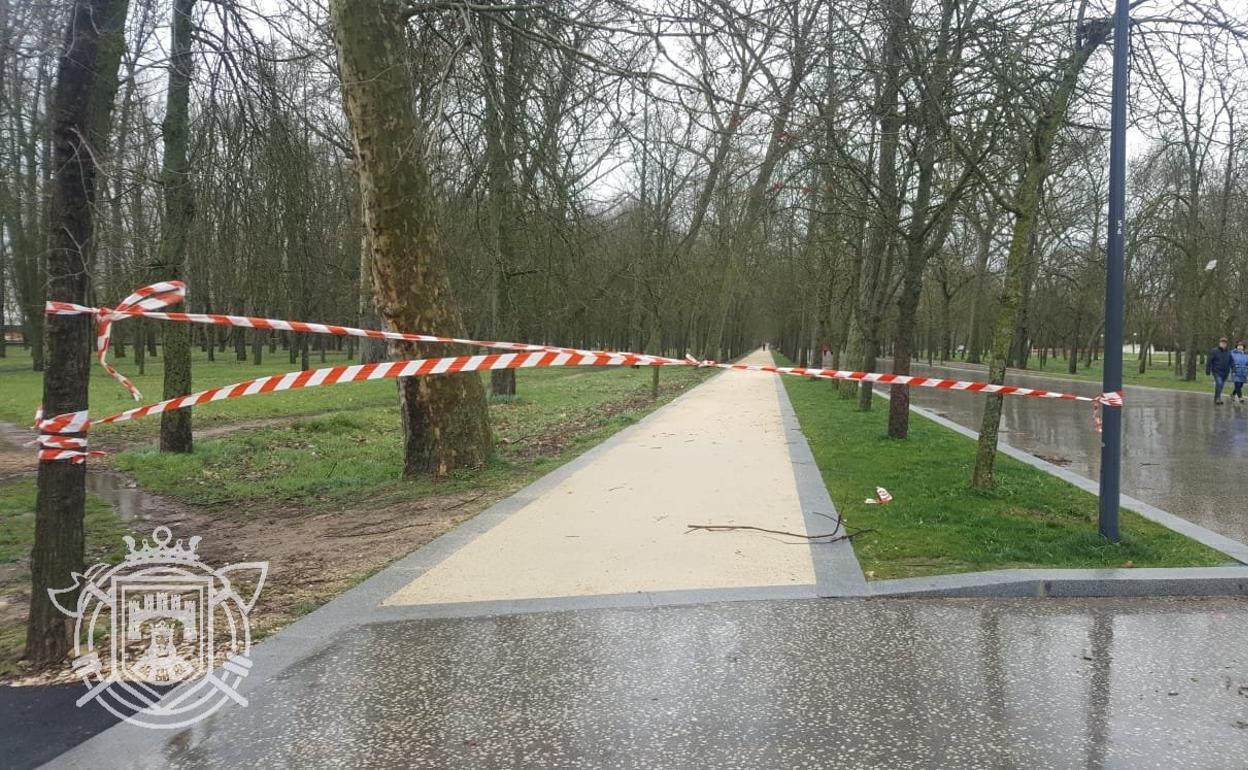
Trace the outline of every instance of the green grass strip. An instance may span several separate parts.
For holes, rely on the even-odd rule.
[[[912,413],[909,439],[901,441],[887,438],[887,406],[880,401],[870,413],[856,410],[856,400],[839,399],[835,383],[786,376],[784,384],[831,497],[849,526],[877,530],[854,540],[855,553],[869,578],[881,579],[1024,567],[1098,568],[1109,567],[1193,567],[1234,563],[1226,556],[1127,510],[1121,520],[1122,542],[1115,544],[1102,539],[1097,532],[1097,498],[1052,475],[1000,454],[996,462],[997,486],[986,493],[969,487],[976,442]],[[889,506],[865,505],[877,485],[887,488],[895,498]]]

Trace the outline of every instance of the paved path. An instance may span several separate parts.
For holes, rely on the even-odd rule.
[[[56,768],[430,767],[444,770],[705,768],[711,770],[1001,769],[1242,770],[1248,757],[1248,604],[1241,600],[1153,600],[772,601],[624,610],[597,610],[398,622],[349,628],[250,695],[250,704],[173,735],[135,728],[107,733],[56,761]]]
[[[1211,394],[1128,386],[1125,390],[1122,480],[1124,493],[1235,540],[1248,543],[1248,504],[1245,500],[1245,476],[1248,472],[1248,406],[1214,405]],[[1091,408],[1085,404],[1005,397],[1001,437],[1009,445],[1064,466],[1078,474],[1094,480],[1099,478],[1100,435],[1092,428]],[[975,430],[979,430],[984,399],[955,392],[912,388],[913,403]],[[1100,391],[1096,383],[1010,373],[1008,383],[1093,395]],[[916,374],[933,374],[964,379],[982,379],[983,372],[957,367],[914,366]]]
[[[713,533],[687,531],[688,524],[738,524],[806,534],[806,527],[781,407],[781,394],[775,376],[730,372],[718,375],[618,436],[605,450],[386,600],[387,605],[435,604],[690,590],[815,585],[816,576],[811,547],[800,540],[747,532]],[[772,363],[770,354],[760,349],[745,359],[747,363]],[[828,532],[833,522],[817,519]]]

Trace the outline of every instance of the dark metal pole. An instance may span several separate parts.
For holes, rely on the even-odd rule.
[[[1130,20],[1128,0],[1116,0],[1114,27],[1107,260],[1105,341],[1103,369],[1103,393],[1121,392],[1123,371],[1122,351],[1124,319],[1125,160],[1126,106],[1128,79],[1128,53]],[[1115,542],[1119,540],[1119,527],[1122,407],[1104,405],[1103,413],[1099,508],[1099,530],[1101,535]]]

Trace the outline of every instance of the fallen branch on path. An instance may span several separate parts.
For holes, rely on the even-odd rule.
[[[841,528],[840,523],[832,533],[811,535],[771,529],[748,525],[701,525],[691,524],[687,525],[689,531],[726,532],[742,530],[748,530],[791,537],[824,543],[833,543],[845,540],[850,540],[859,535],[874,532],[874,529],[861,529],[850,532],[847,527],[846,534],[837,535]]]

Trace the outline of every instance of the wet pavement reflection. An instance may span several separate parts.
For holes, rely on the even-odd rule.
[[[603,610],[469,619],[412,621],[357,627],[252,693],[249,708],[231,710],[169,739],[160,762],[173,767],[684,768],[1202,768],[1244,768],[1248,755],[1248,602],[1227,600],[806,601],[741,603],[639,610]]]
[[[1248,540],[1248,404],[1216,406],[1210,394],[1146,388],[1127,387],[1125,391],[1122,479],[1123,492],[1200,525],[1242,542]],[[1005,397],[1001,438],[1012,446],[1061,465],[1094,481],[1099,478],[1100,436],[1094,429],[1090,404],[1017,397]],[[966,393],[914,388],[911,401],[978,432],[985,398]],[[1010,373],[1007,383],[1094,396],[1101,390],[1095,383]],[[916,365],[913,372],[957,379],[984,379],[982,369]]]

